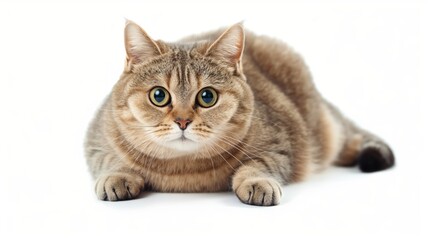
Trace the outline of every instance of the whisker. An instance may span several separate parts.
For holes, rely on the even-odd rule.
[[[252,158],[254,157],[258,158],[259,156],[256,155],[251,153],[252,152],[245,151],[247,150],[237,145],[232,142],[230,142],[226,139],[220,139],[219,137],[219,140],[223,140],[224,142],[225,143],[226,143],[232,147],[240,151],[241,152],[247,157],[254,162],[257,162]],[[252,155],[253,157],[249,156]]]
[[[244,163],[235,156],[232,154],[230,152],[219,145],[213,142],[213,144],[220,148],[225,152],[227,153],[235,159],[242,165],[244,165]]]
[[[216,170],[215,168],[213,159],[211,157],[208,159],[210,159],[212,166],[213,171],[212,172],[213,177],[214,179],[218,178],[216,176]],[[206,149],[205,149],[204,153],[205,152],[209,155],[207,156],[211,156],[210,152]],[[198,156],[200,153],[197,153]],[[197,159],[196,157],[195,159]]]
[[[236,169],[224,158],[222,154],[217,151],[216,149],[211,146],[209,146],[217,155],[221,156],[221,157],[229,166],[235,173],[236,171]]]
[[[245,142],[240,140],[241,139],[237,139],[229,136],[224,136],[222,137],[229,138],[229,139],[234,141],[238,141],[240,142],[248,147],[249,147],[259,152],[267,152],[266,150],[256,147],[253,146]]]
[[[257,161],[253,158],[259,158],[260,156],[249,151],[244,147],[247,146],[254,149],[258,152],[266,152],[266,151],[255,147],[242,141],[242,140],[227,136],[222,136],[222,134],[218,133],[217,135],[215,132],[214,138],[228,145],[232,148],[237,150],[241,152],[250,160],[254,162],[256,162]],[[226,149],[215,143],[212,144],[216,145],[219,149],[220,148],[234,158],[243,165],[243,162],[233,155]],[[196,133],[194,134],[204,137],[208,137],[200,133]],[[241,143],[243,146],[238,145],[237,143]],[[219,151],[215,153],[219,154]]]

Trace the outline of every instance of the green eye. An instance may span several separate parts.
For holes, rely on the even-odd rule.
[[[214,89],[210,88],[204,88],[198,93],[197,97],[197,101],[200,106],[207,108],[212,107],[216,102],[218,97],[217,93]]]
[[[157,106],[160,107],[166,106],[170,101],[170,95],[167,90],[162,87],[155,87],[150,91],[149,96],[152,103]]]

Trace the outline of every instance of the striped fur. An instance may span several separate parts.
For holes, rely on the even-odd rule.
[[[142,190],[169,192],[193,192],[234,191],[242,202],[255,205],[275,205],[280,203],[282,185],[303,180],[315,169],[322,169],[334,162],[339,165],[352,166],[357,164],[366,172],[381,170],[394,165],[393,153],[387,145],[377,137],[357,127],[341,115],[337,109],[325,101],[316,90],[307,67],[300,56],[284,43],[244,31],[241,25],[237,24],[228,29],[191,37],[173,44],[152,40],[136,23],[128,22],[125,31],[127,58],[124,72],[89,127],[85,147],[88,165],[91,173],[96,180],[95,190],[99,199],[112,201],[137,198]],[[215,105],[209,108],[203,108],[197,104],[196,97],[199,91],[207,86],[215,89],[219,97]],[[158,107],[151,103],[148,94],[155,86],[161,86],[170,93],[171,101],[166,107]],[[192,122],[183,132],[176,123],[176,119],[187,119]]]

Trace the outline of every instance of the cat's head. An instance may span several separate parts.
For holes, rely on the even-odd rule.
[[[253,95],[246,81],[242,67],[242,58],[244,46],[244,30],[241,24],[237,24],[222,32],[208,34],[204,40],[195,38],[173,44],[153,40],[143,29],[133,22],[128,21],[125,28],[125,43],[127,56],[124,73],[114,88],[112,96],[114,118],[117,123],[122,134],[133,147],[159,158],[172,158],[184,156],[206,157],[226,151],[243,138],[249,129],[251,116],[253,109]]]

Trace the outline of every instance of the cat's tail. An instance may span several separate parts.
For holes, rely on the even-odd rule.
[[[395,158],[392,150],[386,142],[377,136],[369,132],[358,127],[350,121],[339,115],[337,111],[337,117],[341,119],[345,128],[344,137],[344,144],[335,164],[342,166],[354,166],[358,165],[359,169],[363,172],[374,172],[384,170],[394,166],[395,162]]]
[[[362,172],[372,172],[384,170],[393,166],[395,162],[395,158],[393,152],[386,142],[373,135],[363,132],[363,139],[361,144],[360,149],[356,155],[353,160],[359,167]]]

